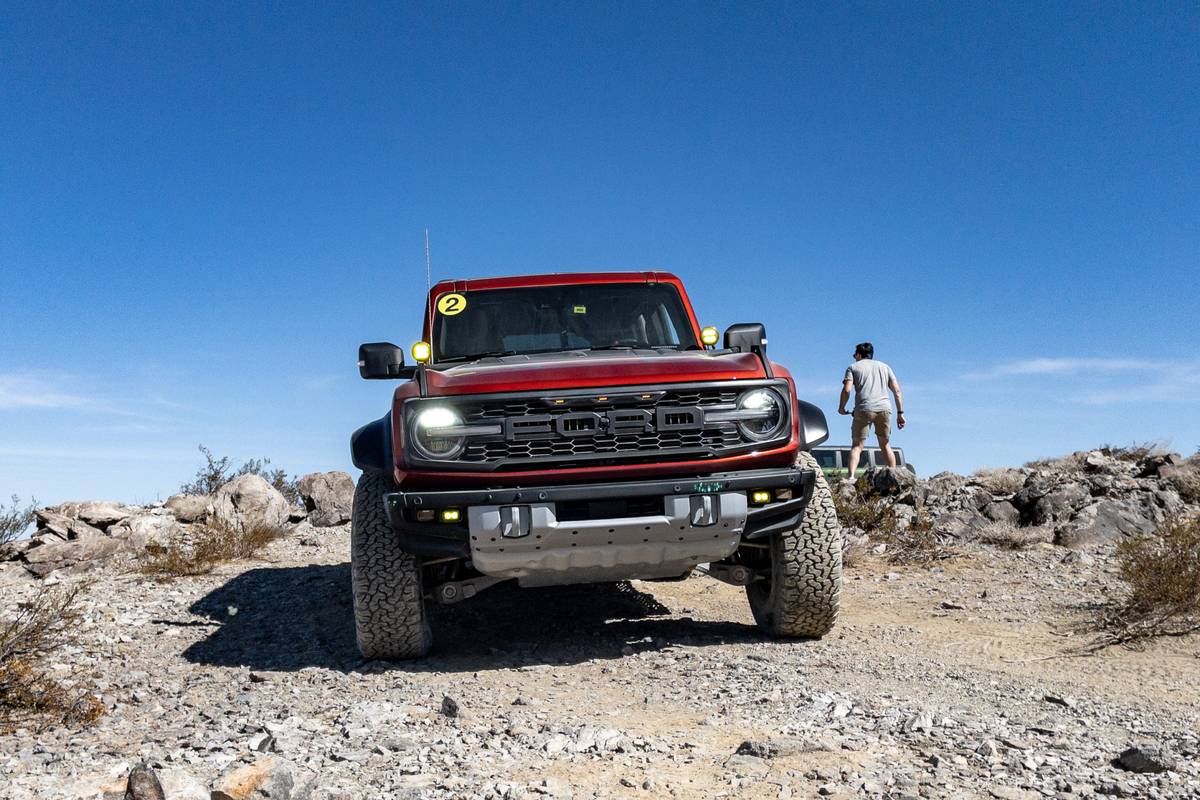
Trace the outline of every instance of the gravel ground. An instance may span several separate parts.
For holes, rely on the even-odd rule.
[[[304,527],[254,561],[225,566],[212,575],[158,583],[134,574],[104,574],[87,590],[82,640],[51,667],[62,676],[94,675],[109,712],[91,729],[20,730],[0,737],[0,798],[122,797],[130,766],[145,759],[165,781],[168,798],[206,798],[225,772],[250,763],[274,777],[260,796],[323,799],[381,797],[956,797],[1200,797],[1200,661],[1195,637],[1157,642],[1141,652],[1115,648],[1094,656],[1072,656],[1077,624],[1117,581],[1107,552],[1082,557],[1048,546],[1022,552],[974,548],[937,568],[895,567],[870,559],[847,570],[842,622],[822,641],[771,642],[757,634],[742,591],[699,576],[683,582],[622,584],[530,590],[496,586],[464,604],[436,611],[434,655],[416,664],[364,663],[355,652],[350,605],[347,530]],[[20,580],[0,585],[4,610],[42,590],[42,583]],[[1172,766],[1168,771],[1138,774],[1114,762],[1130,745],[1143,747],[1144,767]]]

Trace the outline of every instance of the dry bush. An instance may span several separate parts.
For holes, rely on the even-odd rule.
[[[35,518],[36,500],[31,499],[29,505],[22,505],[19,497],[13,494],[9,505],[0,504],[0,546],[17,539],[33,523]]]
[[[80,621],[75,602],[85,585],[77,584],[70,588],[40,593],[35,600],[21,606],[15,618],[0,624],[0,730],[40,723],[80,725],[92,723],[103,713],[103,707],[88,686],[62,684],[49,676],[49,664],[63,647],[72,644]]]
[[[1158,527],[1157,535],[1125,539],[1118,544],[1116,555],[1121,577],[1129,588],[1124,598],[1103,609],[1101,623],[1104,632],[1096,644],[1096,649],[1114,644],[1136,645],[1152,638],[1163,636],[1178,636],[1200,630],[1200,516],[1170,518]]]
[[[1025,483],[1026,475],[1018,469],[1008,468],[978,470],[973,477],[974,482],[981,486],[992,495],[1013,495],[1022,489]]]
[[[1189,461],[1187,467],[1171,477],[1171,482],[1183,501],[1190,504],[1200,504],[1200,463],[1194,455]]]
[[[887,555],[889,563],[896,564],[929,565],[936,561],[949,558],[954,554],[952,549],[945,545],[935,532],[932,519],[919,508],[916,517],[906,526],[898,526],[885,536],[884,540],[887,544]]]
[[[996,521],[988,524],[980,532],[979,539],[982,543],[1008,550],[1024,550],[1041,543],[1051,542],[1053,538],[1053,533],[1051,529],[1043,526],[1031,527],[1020,527],[1010,522]]]
[[[849,497],[843,497],[838,492],[834,493],[835,506],[839,520],[844,527],[853,527],[863,530],[873,541],[885,543],[887,560],[894,564],[927,564],[950,556],[953,552],[941,543],[933,530],[932,520],[919,508],[915,517],[907,526],[901,524],[895,512],[894,504],[886,498],[868,496],[865,480],[861,477],[855,486],[855,493]],[[864,554],[870,545],[864,545]]]
[[[1151,442],[1134,442],[1127,446],[1115,446],[1107,444],[1101,446],[1100,451],[1105,454],[1120,460],[1130,462],[1138,462],[1153,455],[1165,454],[1168,450],[1162,444]]]
[[[843,548],[842,563],[844,568],[855,568],[862,564],[867,558],[871,549],[870,543],[866,538],[852,540],[846,539]]]
[[[1050,458],[1040,459],[1026,463],[1025,467],[1033,469],[1049,469],[1059,471],[1075,471],[1082,470],[1085,465],[1086,452],[1077,452],[1065,456]]]
[[[138,559],[138,570],[147,575],[166,578],[206,574],[220,563],[252,557],[267,544],[283,535],[284,531],[276,526],[258,523],[240,529],[218,520],[192,527],[186,541],[172,541],[167,544],[149,543]]]
[[[205,465],[198,469],[192,481],[184,484],[180,488],[181,494],[202,495],[209,495],[214,493],[222,486],[235,478],[249,474],[257,475],[263,478],[282,494],[294,508],[303,505],[298,486],[298,478],[288,476],[284,469],[267,469],[271,462],[269,458],[251,459],[236,469],[232,466],[233,462],[227,455],[217,459],[205,445],[199,445],[199,449],[205,460]]]

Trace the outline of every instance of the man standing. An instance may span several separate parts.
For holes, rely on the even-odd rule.
[[[891,406],[886,392],[890,389],[896,400],[897,427],[903,429],[905,425],[901,388],[891,368],[885,363],[874,359],[874,348],[870,342],[864,342],[856,345],[853,364],[847,368],[840,397],[838,413],[842,415],[850,414],[846,409],[852,386],[855,392],[855,402],[851,424],[852,444],[850,455],[848,478],[854,479],[863,448],[868,436],[869,427],[873,424],[879,444],[889,467],[896,467],[895,456],[890,446]]]

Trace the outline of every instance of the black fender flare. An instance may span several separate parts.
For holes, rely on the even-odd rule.
[[[800,429],[800,441],[801,449],[808,450],[821,444],[829,438],[829,430],[826,416],[820,408],[810,403],[797,400],[797,413]]]
[[[364,472],[373,472],[391,475],[393,468],[392,449],[392,415],[390,411],[384,416],[357,429],[351,436],[351,454],[353,464]]]

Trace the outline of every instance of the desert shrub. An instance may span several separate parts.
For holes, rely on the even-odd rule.
[[[920,508],[908,525],[901,524],[892,501],[886,498],[870,496],[865,479],[860,477],[852,494],[847,496],[835,491],[834,501],[839,521],[843,526],[862,529],[872,541],[886,543],[886,559],[893,564],[924,564],[947,557],[953,553],[942,544],[933,530],[932,519]],[[852,554],[852,558],[862,559],[870,545],[864,545],[861,552]]]
[[[31,500],[28,505],[22,505],[19,497],[14,494],[11,498],[11,503],[7,505],[0,504],[0,545],[13,541],[19,536],[34,522],[36,505],[36,500]]]
[[[205,464],[198,469],[192,481],[183,484],[180,488],[182,494],[203,495],[212,494],[227,482],[243,475],[252,474],[262,477],[282,494],[294,508],[302,505],[298,484],[298,478],[288,476],[284,469],[268,469],[271,463],[269,458],[251,459],[235,469],[232,461],[228,456],[216,457],[205,445],[199,445],[199,449],[205,460]]]
[[[1018,469],[1006,468],[978,470],[973,477],[973,481],[993,495],[1012,495],[1019,491],[1025,485],[1026,475]]]
[[[1058,471],[1076,471],[1084,468],[1087,452],[1077,452],[1065,456],[1040,459],[1028,462],[1023,466],[1034,469],[1050,469]]]
[[[239,528],[218,520],[193,526],[188,537],[165,544],[148,543],[138,559],[138,570],[146,575],[165,578],[206,574],[220,563],[252,557],[267,544],[283,535],[284,531],[276,526],[258,523]]]
[[[1157,535],[1125,539],[1118,544],[1116,555],[1120,575],[1128,590],[1124,597],[1116,600],[1103,609],[1101,622],[1103,631],[1097,646],[1116,644],[1135,645],[1155,637],[1181,635],[1200,630],[1200,515],[1169,518],[1158,528]]]
[[[988,524],[980,531],[979,542],[1003,549],[1016,550],[1024,550],[1041,543],[1053,541],[1053,534],[1051,530],[1043,526],[1031,527],[1020,527],[1010,522],[995,521]]]
[[[1108,444],[1103,445],[1099,448],[1101,452],[1122,461],[1133,462],[1139,462],[1150,456],[1167,453],[1167,449],[1162,444],[1151,442],[1136,442],[1126,446],[1116,446]]]
[[[49,665],[63,647],[73,643],[80,619],[76,601],[86,585],[77,584],[68,588],[39,593],[34,600],[21,606],[14,618],[0,623],[0,730],[42,722],[77,725],[91,723],[103,713],[103,707],[87,685],[62,683],[50,677]]]
[[[1171,482],[1184,502],[1191,504],[1200,504],[1200,463],[1189,462],[1184,469],[1172,476]]]

